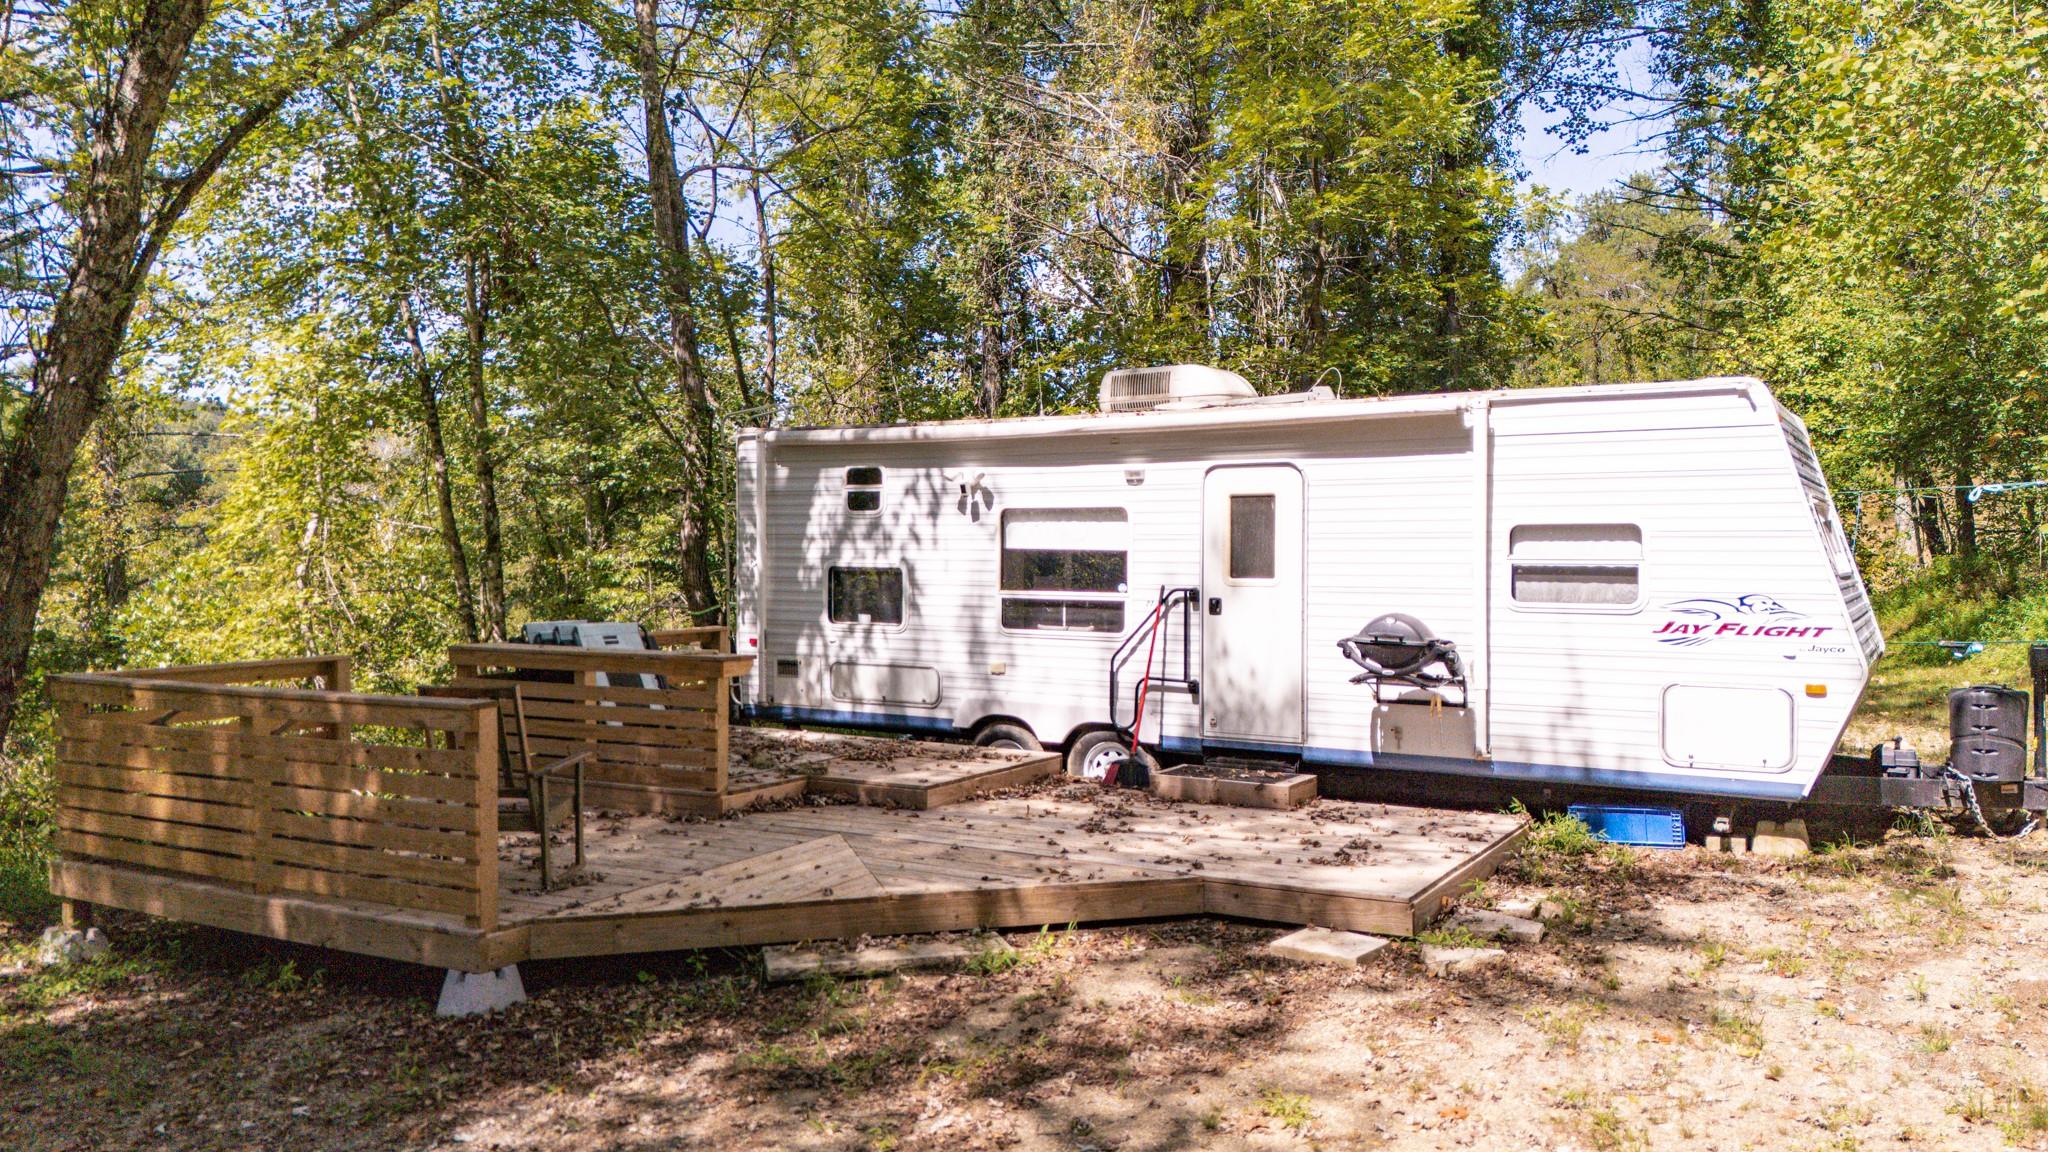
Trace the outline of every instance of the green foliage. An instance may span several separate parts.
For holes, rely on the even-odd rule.
[[[2037,474],[2047,413],[2041,372],[2048,359],[2048,194],[2038,178],[2048,130],[2038,111],[2048,92],[2042,67],[2048,31],[2038,12],[1974,0],[1947,0],[1934,4],[1781,3],[1781,20],[1800,29],[1783,63],[1756,72],[1757,146],[1781,157],[1781,179],[1761,201],[1765,222],[1755,256],[1766,290],[1743,337],[1744,358],[1776,379],[1822,433],[1823,453],[1839,474],[1958,484]],[[1973,508],[1958,502],[1950,546],[1974,551]]]
[[[34,927],[48,918],[57,903],[48,890],[47,864],[50,853],[54,791],[53,782],[40,758],[0,754],[0,923]]]
[[[1682,379],[1712,374],[1722,366],[1725,330],[1736,317],[1735,303],[1725,295],[1725,267],[1732,264],[1734,243],[1727,224],[1686,199],[1660,191],[1662,175],[1639,175],[1615,191],[1594,193],[1569,209],[1543,198],[1530,205],[1516,289],[1542,310],[1531,347],[1518,366],[1516,384],[1550,385],[1616,381]]]
[[[1613,846],[1595,836],[1583,821],[1568,812],[1550,811],[1532,823],[1523,850],[1533,856],[1563,860],[1596,855],[1612,850]]]

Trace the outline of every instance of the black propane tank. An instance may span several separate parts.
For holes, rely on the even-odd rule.
[[[2000,685],[1974,685],[1950,691],[1949,700],[1951,740],[1950,767],[1980,782],[2003,783],[2020,781],[2027,770],[2026,748],[2029,714],[2028,693]]]

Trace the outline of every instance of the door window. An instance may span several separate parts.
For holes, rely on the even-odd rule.
[[[1275,573],[1275,496],[1271,494],[1233,494],[1229,500],[1229,541],[1228,578],[1233,581],[1274,579]]]

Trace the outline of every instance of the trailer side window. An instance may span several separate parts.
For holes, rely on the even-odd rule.
[[[846,506],[850,511],[863,512],[877,512],[881,506],[883,471],[880,467],[864,466],[848,468],[845,472],[844,479]]]
[[[1120,633],[1124,623],[1124,594],[1127,589],[1127,513],[1122,509],[1017,509],[1003,512],[1000,569],[1000,624],[1006,629]]]
[[[1597,609],[1622,609],[1638,604],[1641,594],[1642,533],[1638,526],[1626,524],[1573,524],[1565,525],[1519,525],[1510,532],[1511,597],[1516,604]]]
[[[901,568],[855,567],[835,567],[828,572],[828,617],[832,623],[899,625],[904,621],[904,582]]]

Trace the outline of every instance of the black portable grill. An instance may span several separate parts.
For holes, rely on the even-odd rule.
[[[1357,633],[1338,642],[1339,651],[1364,670],[1349,681],[1353,684],[1372,683],[1376,697],[1381,684],[1403,685],[1423,689],[1457,688],[1462,696],[1466,686],[1465,669],[1454,642],[1434,637],[1420,621],[1406,614],[1390,613],[1375,619]]]

